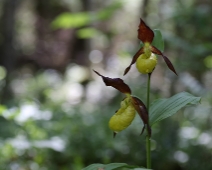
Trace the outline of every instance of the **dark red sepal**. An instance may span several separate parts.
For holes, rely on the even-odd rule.
[[[149,43],[151,44],[153,40],[154,36],[154,32],[146,25],[144,21],[140,18],[140,22],[138,32],[138,39],[139,39],[144,43],[148,42]]]
[[[135,109],[139,115],[142,120],[144,124],[144,126],[141,133],[141,135],[146,127],[147,129],[148,135],[151,136],[151,127],[149,126],[148,119],[148,112],[146,106],[144,104],[139,98],[132,96],[132,102]]]
[[[162,52],[155,47],[153,46],[151,46],[151,52],[157,54],[157,55],[161,55],[166,63],[166,64],[171,71],[173,71],[177,76],[177,74],[173,65],[169,59],[165,56],[164,56]]]
[[[125,75],[128,73],[131,67],[136,61],[140,55],[144,53],[144,49],[143,46],[140,50],[139,48],[139,51],[134,55],[132,60],[129,66],[125,69],[124,74]]]
[[[101,76],[106,86],[111,86],[123,93],[131,94],[131,90],[127,84],[125,84],[123,80],[119,78],[112,78],[106,77],[97,72],[98,71],[93,70],[97,75]]]

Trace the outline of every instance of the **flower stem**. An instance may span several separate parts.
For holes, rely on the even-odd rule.
[[[150,97],[150,85],[151,77],[151,73],[148,74],[147,88],[147,107],[149,113],[149,109]]]
[[[150,137],[149,133],[147,133],[146,140],[146,158],[147,168],[151,168],[151,144]],[[150,96],[150,87],[151,73],[148,74],[147,90],[147,108],[149,114],[149,110]]]

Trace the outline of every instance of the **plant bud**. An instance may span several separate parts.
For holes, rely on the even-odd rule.
[[[116,133],[117,133],[123,130],[129,126],[133,120],[135,116],[136,111],[135,110],[131,102],[131,96],[130,96],[126,98],[121,102],[121,107],[111,118],[109,122],[109,125],[110,129]]]
[[[151,53],[150,57],[149,57],[145,54],[140,55],[137,60],[136,62],[136,66],[139,72],[145,74],[151,73],[155,67],[157,63],[157,58],[155,54]]]

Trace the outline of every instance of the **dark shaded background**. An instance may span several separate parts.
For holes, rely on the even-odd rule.
[[[145,135],[139,136],[142,124],[138,117],[129,128],[119,134],[114,140],[108,126],[108,120],[119,107],[119,103],[123,96],[115,90],[104,86],[100,78],[93,73],[92,68],[107,76],[124,78],[125,82],[131,86],[133,93],[145,102],[146,96],[146,76],[138,74],[134,66],[126,76],[122,77],[123,72],[130,62],[132,57],[139,47],[139,42],[137,38],[137,28],[141,16],[151,28],[161,30],[165,40],[165,53],[174,64],[179,76],[177,77],[169,70],[161,58],[158,59],[158,64],[152,77],[152,89],[151,100],[163,97],[169,97],[178,92],[187,91],[197,96],[202,96],[201,105],[185,108],[173,117],[163,121],[153,127],[152,146],[153,169],[162,170],[212,170],[212,118],[211,114],[212,92],[212,76],[211,72],[212,64],[212,1],[208,0],[171,1],[167,0],[148,1],[130,0],[132,1],[123,0],[109,1],[99,0],[1,0],[0,5],[0,102],[0,170],[69,170],[79,170],[92,163],[101,163],[124,162],[134,165],[145,166]]]

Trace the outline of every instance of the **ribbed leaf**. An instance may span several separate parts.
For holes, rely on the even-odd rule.
[[[150,107],[150,113],[149,117],[150,125],[152,125],[160,121],[173,115],[183,107],[187,105],[196,104],[200,103],[201,98],[200,97],[196,97],[186,92],[181,92],[167,99],[159,99],[153,102]]]
[[[138,168],[138,166],[132,166],[125,163],[113,163],[109,164],[94,164],[90,165],[87,167],[81,170],[113,170],[119,168],[128,168],[132,169],[135,168],[135,170],[149,170],[151,169],[142,168]]]

